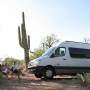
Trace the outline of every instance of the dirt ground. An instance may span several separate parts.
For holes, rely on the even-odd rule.
[[[36,77],[32,74],[28,74],[26,75],[20,78],[22,79],[20,80],[19,81],[17,77],[9,78],[9,80],[4,78],[5,79],[0,80],[0,90],[90,90],[90,86],[89,85],[84,87],[82,86],[73,79],[71,78],[64,78],[66,77],[62,78],[58,77],[53,79],[54,80],[43,80],[35,78]]]

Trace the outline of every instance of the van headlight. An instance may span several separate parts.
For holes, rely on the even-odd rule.
[[[35,61],[31,62],[33,61],[29,62],[28,67],[28,68],[33,67],[35,67],[39,65],[39,62]]]
[[[38,66],[39,64],[40,63],[36,61],[31,64],[34,66]]]

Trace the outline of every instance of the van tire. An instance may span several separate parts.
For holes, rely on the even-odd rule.
[[[44,70],[44,75],[43,73],[44,79],[53,79],[54,73],[54,69],[51,67],[46,67]]]
[[[36,73],[34,74],[36,78],[41,78],[43,76],[40,74]]]

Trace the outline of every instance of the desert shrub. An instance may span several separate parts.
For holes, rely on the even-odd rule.
[[[5,60],[3,62],[4,65],[6,63],[9,67],[10,69],[14,64],[15,61],[17,66],[18,65],[23,71],[25,68],[25,60],[21,60],[10,57],[9,57],[5,58]]]
[[[3,77],[3,75],[0,71],[0,79],[4,78]]]
[[[76,78],[77,76],[77,83],[82,84],[80,85],[87,86],[90,82],[90,73],[83,73],[83,75],[81,74],[77,74]]]

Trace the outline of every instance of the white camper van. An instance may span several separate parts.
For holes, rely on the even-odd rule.
[[[63,42],[59,45],[58,46],[49,48],[42,56],[34,60],[30,61],[28,65],[28,69],[29,69],[34,73],[37,78],[39,78],[43,77],[48,79],[53,78],[53,76],[57,75],[66,74],[74,75],[78,73],[82,73],[81,74],[84,72],[90,72],[90,44],[86,43],[76,42],[70,41],[67,41]]]

